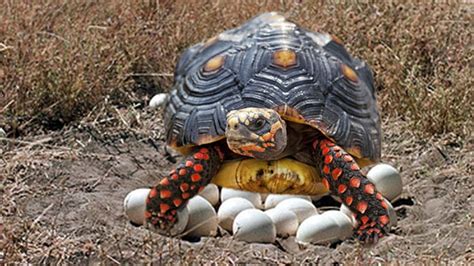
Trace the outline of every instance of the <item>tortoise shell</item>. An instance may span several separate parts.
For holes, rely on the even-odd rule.
[[[377,110],[372,73],[368,66],[362,61],[351,57],[338,39],[326,34],[310,32],[288,21],[282,16],[275,13],[265,13],[232,30],[226,31],[217,36],[189,48],[183,53],[175,70],[175,82],[165,113],[165,125],[168,133],[167,138],[168,144],[176,149],[211,143],[224,138],[226,126],[226,114],[230,111],[250,107],[271,108],[277,110],[284,119],[313,127],[345,149],[355,157],[373,162],[378,161],[381,153],[381,134],[379,114]]]

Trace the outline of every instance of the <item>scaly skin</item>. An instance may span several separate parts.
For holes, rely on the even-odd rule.
[[[320,162],[321,175],[324,185],[335,195],[339,196],[345,205],[349,207],[354,213],[359,225],[355,233],[360,241],[366,243],[376,243],[378,239],[388,233],[389,216],[388,215],[388,206],[384,200],[383,196],[377,191],[374,185],[362,173],[358,165],[351,155],[345,152],[343,149],[327,139],[313,141],[313,153],[317,161]]]
[[[177,221],[177,211],[186,206],[187,201],[201,191],[211,180],[217,173],[223,161],[223,154],[218,146],[213,147],[198,147],[188,155],[184,157],[180,163],[170,172],[168,176],[161,179],[158,184],[151,189],[147,199],[145,217],[150,224],[163,231],[168,231]]]

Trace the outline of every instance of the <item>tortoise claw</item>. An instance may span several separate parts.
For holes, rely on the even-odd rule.
[[[167,236],[175,236],[183,232],[188,222],[189,215],[187,208],[183,208],[174,213],[176,215],[158,215],[148,218],[148,228],[162,235]]]
[[[377,243],[379,239],[388,234],[388,230],[386,225],[382,225],[381,223],[372,222],[364,225],[359,226],[359,227],[355,233],[356,238],[362,243],[368,245]]]

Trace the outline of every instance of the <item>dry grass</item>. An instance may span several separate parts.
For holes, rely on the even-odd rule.
[[[310,29],[330,32],[342,38],[352,53],[367,60],[375,71],[383,115],[389,117],[402,117],[412,123],[412,128],[424,135],[452,133],[458,136],[467,136],[472,128],[473,99],[472,62],[473,57],[472,40],[472,5],[418,5],[389,3],[373,5],[350,3],[332,5],[307,1],[289,1],[283,4],[276,1],[260,1],[261,5],[242,0],[234,1],[208,1],[178,2],[168,1],[158,4],[154,1],[106,1],[100,2],[78,1],[71,2],[55,1],[6,1],[0,11],[0,89],[0,125],[5,126],[12,136],[23,135],[29,129],[56,129],[80,120],[99,104],[124,105],[132,102],[144,104],[148,96],[170,87],[172,80],[169,76],[181,51],[192,44],[204,40],[261,12],[272,10],[283,12],[291,19]]]

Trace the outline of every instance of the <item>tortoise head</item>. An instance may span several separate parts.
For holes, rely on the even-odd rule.
[[[246,108],[232,111],[227,114],[227,120],[226,137],[229,148],[234,152],[242,155],[264,160],[270,160],[277,159],[280,154],[285,150],[287,143],[286,123],[277,112],[271,109],[259,108]]]

